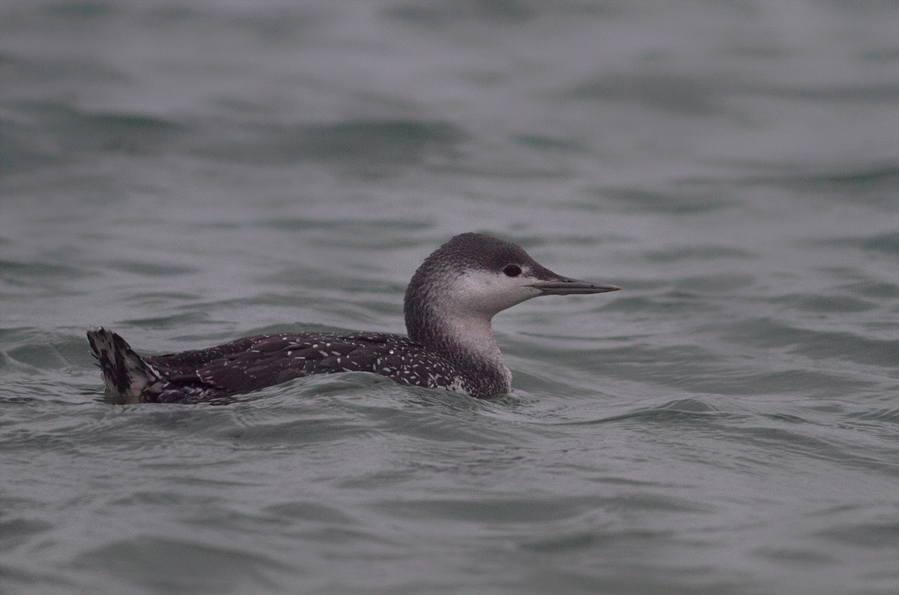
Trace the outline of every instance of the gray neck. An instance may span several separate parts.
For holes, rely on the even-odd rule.
[[[440,301],[440,292],[424,290],[425,285],[410,284],[406,294],[404,309],[407,331],[410,338],[454,364],[465,380],[467,391],[474,397],[485,397],[508,392],[511,388],[511,374],[494,339],[489,318],[466,312],[453,311],[452,305]]]

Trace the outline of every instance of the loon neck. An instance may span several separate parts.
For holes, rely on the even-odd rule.
[[[492,333],[491,318],[475,313],[453,311],[449,306],[425,292],[408,291],[404,308],[407,330],[410,338],[454,364],[462,375],[468,385],[468,391],[474,396],[488,396],[511,391],[511,373],[504,363],[503,357]]]

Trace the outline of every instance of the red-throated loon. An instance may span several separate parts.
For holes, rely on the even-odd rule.
[[[374,333],[320,333],[274,334],[249,337],[207,349],[157,356],[138,356],[120,336],[102,328],[87,332],[89,344],[100,365],[108,391],[131,402],[189,402],[250,392],[308,375],[356,371],[370,372],[392,378],[398,383],[463,392],[480,399],[511,391],[511,374],[493,337],[490,319],[499,312],[531,298],[546,295],[590,294],[614,291],[620,288],[567,278],[540,266],[518,245],[480,234],[466,233],[454,237],[430,255],[414,274],[405,293],[404,312],[408,336]]]

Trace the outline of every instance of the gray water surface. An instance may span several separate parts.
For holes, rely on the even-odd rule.
[[[895,595],[899,588],[899,11],[896,2],[633,0],[626,2],[184,2],[113,0],[108,2],[5,2],[0,9],[0,533],[0,593],[346,593]],[[202,348],[254,333],[350,329],[403,333],[402,292],[414,269],[436,246],[462,231],[480,231],[515,241],[557,273],[621,286],[615,294],[536,299],[496,316],[493,327],[514,376],[512,394],[486,402],[361,374],[311,377],[222,403],[191,405],[116,405],[106,397],[83,334],[91,326],[112,327],[144,354]]]

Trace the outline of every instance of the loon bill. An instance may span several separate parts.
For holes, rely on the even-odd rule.
[[[118,334],[102,328],[86,332],[90,347],[101,368],[107,391],[129,402],[186,402],[247,393],[307,375],[362,371],[390,377],[397,383],[462,392],[481,399],[511,391],[511,374],[493,337],[490,321],[495,314],[530,298],[547,295],[591,294],[615,291],[620,288],[563,277],[539,265],[518,245],[481,234],[465,233],[456,236],[429,255],[414,274],[405,292],[404,313],[408,335],[369,333],[317,333],[273,334],[248,337],[207,349],[157,356],[138,356]]]

